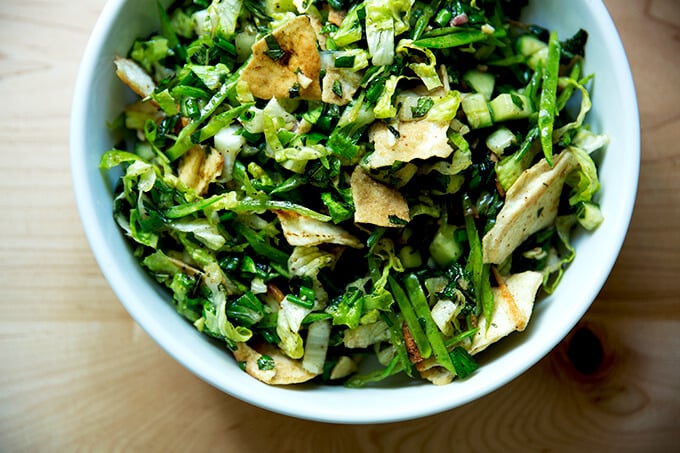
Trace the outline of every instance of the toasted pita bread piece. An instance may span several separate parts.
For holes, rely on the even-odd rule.
[[[487,320],[483,315],[478,318],[478,330],[473,338],[468,350],[471,355],[482,351],[495,342],[515,331],[523,331],[526,327],[531,316],[536,294],[543,280],[542,274],[534,271],[526,271],[521,273],[511,275],[497,287],[492,288],[495,304],[490,326],[487,330]]]
[[[213,148],[209,148],[208,154],[201,145],[196,145],[191,148],[183,155],[178,167],[179,179],[186,185],[194,190],[197,194],[202,195],[207,191],[209,184],[213,182],[221,175],[224,164],[224,159],[222,153]]]
[[[409,205],[399,192],[376,181],[361,167],[357,166],[351,176],[350,185],[355,209],[354,222],[359,223],[367,223],[387,227],[401,227],[410,221]]]
[[[449,145],[447,136],[448,124],[442,124],[428,120],[422,119],[414,121],[400,121],[397,126],[398,138],[384,123],[378,122],[372,126],[369,132],[369,140],[374,143],[375,151],[366,158],[369,167],[374,168],[389,166],[398,161],[403,162],[409,162],[415,159],[426,159],[432,157],[446,158],[453,152],[453,148]]]
[[[272,58],[270,50],[266,37],[258,41],[252,46],[252,59],[244,69],[240,79],[246,82],[253,96],[263,99],[280,98],[290,98],[291,89],[299,86],[299,98],[305,100],[321,100],[321,86],[319,80],[321,66],[316,34],[307,16],[297,16],[272,33],[271,37],[275,40],[282,53],[279,58]]]
[[[431,357],[417,364],[416,367],[421,377],[431,382],[436,385],[446,385],[452,382],[455,376],[445,368],[439,365],[433,357]]]
[[[337,10],[331,7],[328,12],[328,22],[340,27],[342,23],[347,15],[347,11],[341,9]]]
[[[553,224],[556,217],[560,198],[564,182],[567,176],[578,164],[571,152],[565,151],[554,158],[554,165],[552,169],[544,158],[530,168],[524,171],[507,192],[504,205],[498,215],[494,227],[483,237],[482,244],[484,262],[500,264],[522,243],[530,236],[536,232]]]
[[[116,68],[116,73],[120,80],[122,81],[137,94],[141,97],[144,98],[151,95],[154,91],[156,87],[155,83],[149,74],[139,65],[134,61],[128,58],[116,57],[114,60],[114,64]]]
[[[275,345],[265,344],[255,349],[244,343],[239,343],[237,348],[233,353],[236,360],[245,363],[245,371],[253,377],[265,383],[275,385],[284,385],[302,383],[310,380],[316,376],[303,368],[301,360],[294,360],[289,358],[279,349]],[[269,370],[261,370],[258,361],[264,354],[272,358],[274,362],[274,368]]]
[[[314,246],[324,243],[328,243],[344,245],[358,249],[363,248],[362,242],[339,226],[307,217],[291,211],[282,211],[276,211],[284,235],[291,246]]]

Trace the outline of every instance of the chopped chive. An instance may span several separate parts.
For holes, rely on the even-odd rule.
[[[441,9],[436,16],[434,20],[439,26],[446,26],[449,22],[451,20],[452,16],[451,12],[446,9]]]
[[[294,295],[288,294],[286,297],[289,301],[294,303],[304,308],[309,309],[313,308],[314,304],[314,300],[310,301]]]
[[[275,61],[280,61],[286,56],[286,52],[281,49],[277,40],[272,34],[268,34],[264,39],[266,44],[267,44],[268,50],[264,52],[268,57]]]
[[[275,367],[275,360],[271,357],[269,355],[263,354],[257,360],[257,364],[259,369],[263,371],[273,370]]]
[[[517,95],[513,93],[510,94],[511,100],[515,106],[516,106],[520,109],[524,109],[524,104],[521,98]]]
[[[343,96],[343,91],[341,82],[339,80],[335,80],[332,86],[332,91],[336,96],[341,97]]]
[[[397,129],[390,125],[387,125],[387,128],[390,133],[396,138],[400,138],[401,135]]]
[[[378,101],[384,90],[385,86],[385,79],[378,79],[369,85],[366,90],[366,94],[365,99],[369,104],[373,104]]]
[[[338,68],[351,68],[354,66],[355,60],[355,56],[353,55],[347,55],[343,56],[338,56],[335,60],[335,67]]]
[[[415,107],[411,107],[411,111],[413,118],[419,118],[423,117],[427,114],[434,104],[434,102],[432,98],[424,96],[419,98]]]
[[[300,95],[300,85],[297,81],[293,86],[289,88],[289,96],[291,99],[298,98]]]
[[[307,308],[309,308],[313,307],[315,302],[315,292],[313,289],[309,288],[302,286],[299,291],[299,296],[300,300],[311,305]]]

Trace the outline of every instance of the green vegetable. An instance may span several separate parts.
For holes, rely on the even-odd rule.
[[[505,150],[513,144],[517,142],[516,137],[513,132],[506,127],[500,127],[497,129],[487,137],[486,142],[487,147],[492,151],[498,156],[502,156]]]
[[[450,354],[450,358],[453,363],[457,376],[464,379],[470,375],[477,370],[478,366],[474,360],[469,354],[466,350],[460,347],[457,347],[452,350]]]
[[[540,151],[540,147],[533,146],[539,137],[539,129],[534,126],[528,133],[520,147],[516,152],[509,156],[503,158],[495,167],[497,178],[502,188],[507,191],[517,179],[523,171],[527,169],[533,160],[535,155]]]
[[[434,36],[422,38],[414,42],[414,45],[426,48],[444,49],[463,46],[494,38],[503,38],[506,34],[505,29],[497,30],[490,34],[484,32],[479,30],[458,30],[454,28],[450,30],[450,33]]]
[[[487,101],[491,99],[495,84],[495,77],[493,74],[486,72],[482,72],[476,69],[465,72],[462,79],[476,92],[482,94]]]
[[[492,319],[495,303],[489,279],[490,275],[490,265],[483,262],[482,249],[481,243],[475,222],[471,212],[470,199],[466,196],[463,200],[463,204],[466,232],[470,248],[467,265],[467,269],[472,275],[472,281],[477,301],[477,307],[479,311],[487,320]],[[492,324],[489,322],[486,329]]]
[[[463,98],[461,104],[471,128],[476,129],[487,127],[492,125],[493,122],[491,112],[484,95],[480,93],[473,94],[470,94]]]
[[[369,52],[372,58],[372,63],[377,66],[384,65],[389,65],[393,62],[395,50],[395,36],[403,33],[409,29],[409,17],[411,8],[414,0],[394,0],[390,1],[378,0],[365,0],[366,27],[366,38]]]
[[[534,36],[530,34],[524,34],[519,37],[517,41],[517,48],[519,53],[525,57],[529,57],[540,51],[541,51],[547,48],[546,42],[545,43]]]
[[[603,222],[604,218],[598,205],[591,202],[583,202],[579,204],[577,212],[577,218],[580,225],[587,230],[591,231],[595,229]]]
[[[499,95],[489,102],[489,108],[494,122],[501,122],[520,119],[527,118],[533,113],[530,100],[526,97],[519,94],[504,93]]]
[[[456,235],[457,227],[452,225],[442,224],[437,231],[432,240],[429,246],[429,251],[431,256],[438,265],[444,267],[460,259],[463,253],[463,247],[456,239]]]
[[[544,155],[548,163],[552,165],[553,147],[553,138],[554,120],[556,112],[556,93],[559,68],[560,52],[558,37],[556,32],[551,32],[548,47],[548,52],[545,69],[543,73],[542,87],[538,115],[538,123],[540,134],[540,140]]]
[[[453,373],[455,373],[454,367],[445,345],[441,334],[432,318],[425,294],[420,283],[417,276],[411,274],[405,278],[405,286],[419,322],[423,322],[425,326],[425,332],[432,349],[433,354],[438,363],[443,367]]]
[[[401,286],[393,278],[389,278],[389,283],[390,289],[398,305],[401,312],[404,317],[404,321],[418,349],[420,356],[424,359],[429,358],[432,354],[432,347],[420,321],[423,318],[417,314],[411,302]]]
[[[569,57],[578,56],[585,57],[585,47],[587,42],[588,36],[588,32],[580,28],[573,36],[564,42],[561,43],[562,52]]]

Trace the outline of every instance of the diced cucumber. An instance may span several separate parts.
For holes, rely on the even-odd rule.
[[[539,50],[530,56],[527,61],[527,65],[535,71],[539,63],[544,64],[548,54],[548,48],[546,47]]]
[[[477,70],[470,70],[463,75],[463,79],[475,92],[483,94],[486,100],[490,100],[495,84],[495,78],[493,74],[488,73]]]
[[[493,121],[498,122],[521,119],[529,117],[534,112],[529,98],[523,95],[511,93],[503,93],[494,98],[489,104],[489,108],[491,111]]]
[[[487,104],[487,101],[483,94],[479,93],[475,93],[473,94],[469,94],[462,98],[461,104],[468,121],[468,123],[471,129],[477,129],[490,126],[493,124],[491,113]]]
[[[517,45],[517,49],[519,53],[526,57],[529,57],[539,51],[543,49],[547,49],[547,44],[540,40],[534,36],[530,35],[523,35],[518,38]]]
[[[405,245],[407,246],[402,247],[399,253],[399,257],[401,261],[403,266],[408,269],[420,267],[422,264],[422,258],[420,252],[416,249],[409,245]]]
[[[429,251],[431,256],[436,263],[441,266],[447,266],[456,261],[463,255],[463,247],[456,240],[455,235],[457,228],[457,226],[445,224],[440,226],[429,247]]]
[[[505,149],[512,144],[517,143],[517,139],[513,132],[506,127],[502,125],[501,127],[488,136],[486,140],[486,144],[488,148],[498,156],[501,157],[504,153]]]

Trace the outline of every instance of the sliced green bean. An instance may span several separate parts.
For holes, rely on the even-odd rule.
[[[554,122],[556,111],[556,94],[559,72],[560,50],[560,46],[557,32],[551,32],[548,47],[548,53],[545,66],[543,73],[542,87],[539,107],[538,120],[538,124],[540,131],[540,139],[542,148],[546,159],[550,166],[552,166],[553,146],[553,134]]]
[[[506,36],[506,31],[502,29],[497,30],[492,33],[485,33],[480,30],[472,29],[474,30],[467,30],[459,31],[439,36],[435,36],[418,39],[413,44],[420,47],[442,49],[462,46],[486,40],[492,37],[498,38]]]
[[[428,339],[422,328],[418,316],[415,311],[402,287],[391,276],[388,280],[392,294],[397,302],[408,328],[422,358],[427,359],[432,355],[432,348]]]
[[[425,295],[418,277],[414,274],[411,274],[405,278],[404,284],[412,305],[418,318],[424,321],[426,335],[432,348],[433,353],[439,364],[452,373],[456,372],[441,333],[438,327],[432,318],[431,312]]]
[[[482,247],[473,216],[471,212],[471,201],[467,195],[464,199],[464,210],[465,224],[470,250],[467,267],[472,274],[473,285],[475,292],[478,307],[487,321],[487,330],[491,323],[495,304],[493,295],[490,284],[490,265],[483,262],[483,256]]]

